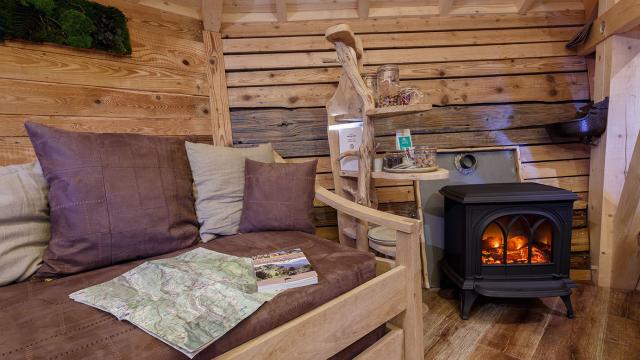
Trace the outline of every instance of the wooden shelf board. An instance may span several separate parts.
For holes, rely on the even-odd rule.
[[[395,106],[376,108],[367,111],[367,116],[374,119],[379,118],[383,118],[406,114],[427,111],[432,109],[432,104],[414,104],[416,105]]]
[[[378,119],[419,112],[431,110],[432,108],[432,104],[417,104],[411,105],[392,106],[372,109],[367,112],[367,116],[372,119]],[[335,122],[362,122],[362,114],[344,114],[342,115],[335,115]]]
[[[370,173],[373,179],[404,180],[419,181],[438,180],[445,179],[449,178],[449,171],[445,169],[439,169],[433,172],[417,173],[402,173],[378,172],[374,171]],[[350,177],[357,177],[358,173],[354,171],[341,171],[340,174],[341,176]]]

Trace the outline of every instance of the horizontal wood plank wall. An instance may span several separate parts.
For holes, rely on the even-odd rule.
[[[575,204],[572,246],[574,267],[588,274],[589,239],[586,231],[589,157],[588,146],[571,142],[553,143],[543,125],[574,119],[575,111],[589,100],[589,92],[585,61],[563,45],[580,28],[584,18],[580,10],[550,13],[532,13],[525,15],[486,15],[364,20],[351,19],[346,22],[362,37],[365,53],[365,68],[371,70],[384,63],[399,63],[403,84],[418,87],[425,93],[425,101],[436,105],[432,111],[386,119],[376,123],[376,133],[381,151],[394,149],[395,128],[411,128],[415,144],[451,148],[508,145],[519,145],[523,164],[522,173],[526,180],[557,186],[576,192],[581,198]],[[231,23],[222,25],[222,30],[234,143],[239,144],[272,143],[283,156],[293,161],[319,160],[317,183],[330,189],[333,185],[328,155],[325,103],[335,90],[340,70],[331,44],[324,39],[324,30],[339,21],[302,21],[279,23]],[[376,180],[380,209],[408,216],[415,216],[414,194],[410,181]],[[316,203],[317,234],[337,240],[336,213],[329,208]]]
[[[185,6],[174,9],[170,6],[154,7],[135,0],[98,0],[103,4],[118,7],[127,17],[133,51],[132,56],[120,57],[101,52],[77,49],[54,45],[9,41],[0,45],[0,166],[31,161],[35,156],[23,125],[25,119],[69,130],[101,132],[122,132],[174,136],[190,136],[196,140],[211,142],[211,122],[209,113],[208,84],[204,69],[205,61],[199,6],[195,1],[192,11],[186,12]]]

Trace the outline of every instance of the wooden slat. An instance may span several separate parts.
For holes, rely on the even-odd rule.
[[[571,252],[589,251],[589,233],[587,228],[582,228],[578,229],[572,229],[571,248]]]
[[[403,266],[395,268],[309,312],[267,333],[237,347],[220,356],[220,360],[243,359],[305,359],[328,358],[336,353],[332,350],[346,347],[402,311],[406,306],[405,290],[407,269]],[[302,352],[300,346],[291,346],[294,342],[307,344]],[[345,326],[335,327],[339,323]]]
[[[204,47],[203,42],[161,35],[145,31],[137,32],[133,28],[130,32],[132,51],[131,56],[117,57],[107,53],[55,45],[31,43],[16,41],[8,41],[3,45],[7,46],[59,54],[81,56],[93,59],[100,59],[128,63],[136,65],[157,67],[202,75],[204,68]]]
[[[184,117],[208,118],[208,99],[204,97],[108,89],[92,87],[60,84],[50,84],[38,82],[0,79],[0,101],[3,105],[0,109],[0,114],[31,115],[107,116],[120,117],[186,118]]]
[[[522,164],[522,174],[524,179],[545,178],[587,175],[589,174],[589,159],[578,159],[576,160],[544,161],[545,162],[526,163]]]
[[[539,0],[517,0],[516,8],[517,8],[518,13],[523,14],[525,14],[533,7],[534,3],[538,1]]]
[[[574,177],[552,178],[543,179],[539,179],[529,180],[533,182],[553,186],[561,188],[575,192],[584,192],[588,191],[589,176],[576,176]]]
[[[401,128],[410,128],[413,134],[469,131],[498,130],[538,126],[558,122],[574,120],[577,108],[581,107],[583,103],[538,104],[516,104],[472,106],[454,106],[438,107],[426,112],[389,118],[375,123],[375,131],[378,136],[387,135],[395,135],[395,130]],[[327,135],[326,122],[326,112],[324,108],[292,109],[265,109],[235,110],[231,114],[234,139],[240,143],[250,143],[325,139]],[[558,160],[562,158],[588,157],[589,146],[569,144],[564,147],[537,148],[523,149],[523,161]],[[566,154],[556,152],[561,149],[565,150]]]
[[[568,73],[551,75],[531,75],[435,80],[421,80],[402,82],[403,85],[411,85],[421,89],[424,93],[423,102],[437,105],[462,104],[496,103],[524,101],[567,101],[588,99],[588,81],[585,73]],[[318,107],[323,105],[333,94],[336,88],[335,84],[320,84],[316,85],[296,85],[261,87],[235,88],[229,88],[230,105],[235,108],[248,107],[254,108],[263,107],[284,107],[288,108],[305,107]]]
[[[523,28],[547,26],[558,26],[581,25],[584,21],[584,11],[559,11],[547,13],[530,13],[525,15],[507,14],[478,14],[458,16],[447,16],[434,18],[416,17],[403,18],[401,22],[394,18],[369,19],[365,20],[350,19],[349,23],[354,32],[358,33],[436,31],[471,29],[508,28]],[[340,23],[345,20],[320,20],[318,21],[300,21],[281,24],[274,22],[251,23],[247,22],[223,23],[221,31],[225,37],[257,37],[307,35],[322,35],[327,28]]]
[[[364,49],[390,49],[444,46],[482,45],[499,44],[568,41],[581,27],[552,27],[550,28],[516,29],[498,29],[463,31],[398,33],[360,34]],[[291,52],[333,50],[333,45],[323,36],[293,36],[289,37],[243,38],[223,39],[223,49],[225,54],[249,53]]]
[[[574,51],[566,49],[563,42],[546,42],[542,43],[489,45],[429,48],[389,49],[377,50],[366,50],[363,58],[365,65],[379,65],[389,63],[396,63],[400,64],[475,60],[492,60],[560,56],[566,56],[575,55]],[[335,52],[320,52],[301,52],[281,54],[261,54],[225,55],[226,70],[272,69],[326,67],[328,63],[334,62]]]
[[[358,16],[361,19],[367,19],[369,15],[369,0],[357,0],[357,4]]]
[[[531,146],[524,146],[520,147],[520,158],[523,163],[535,161],[566,160],[569,159],[580,159],[589,158],[590,154],[590,147],[587,145],[579,143],[571,143],[567,144],[554,144]]]
[[[399,66],[401,78],[405,80],[416,79],[442,79],[456,77],[464,77],[504,75],[539,74],[548,73],[585,71],[585,58],[572,56],[573,57],[555,57],[505,60],[489,60],[420,64],[404,64]],[[267,70],[232,72],[227,72],[227,82],[229,87],[299,84],[333,83],[338,81],[340,69],[332,66],[332,68],[319,68],[276,70]],[[375,71],[378,66],[364,66],[365,71]]]
[[[201,14],[203,26],[204,30],[212,32],[219,32],[222,21],[223,1],[217,0],[201,0]]]
[[[20,80],[29,80],[80,85],[107,87],[123,89],[132,89],[156,92],[163,92],[200,95],[208,95],[208,89],[204,76],[181,70],[156,67],[138,63],[122,62],[117,58],[110,60],[100,57],[91,57],[8,46],[0,46],[0,78]]]
[[[181,15],[168,11],[156,10],[129,0],[97,0],[95,1],[104,5],[116,7],[124,13],[127,18],[127,23],[130,33],[134,33],[138,31],[144,31],[166,37],[174,37],[198,41],[202,42],[202,21],[196,18]]]
[[[208,65],[206,68],[206,72],[209,85],[209,95],[210,114],[212,125],[212,134],[214,144],[220,146],[229,146],[233,144],[229,108],[229,102],[224,67],[224,60],[222,52],[222,45],[220,33],[214,32],[204,31],[203,35],[205,51],[207,57]]]
[[[126,117],[122,118],[114,117],[84,117],[66,116],[0,115],[0,137],[16,137],[27,136],[23,123],[27,120],[62,129],[72,131],[107,133],[133,133],[153,135],[193,135],[210,136],[212,132],[210,119],[200,118],[136,118]]]

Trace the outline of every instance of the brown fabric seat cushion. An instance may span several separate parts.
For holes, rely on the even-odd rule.
[[[82,288],[109,280],[144,262],[136,261],[66,277],[49,282],[28,282],[0,288],[0,322],[3,334],[0,338],[0,359],[102,359],[187,359],[184,355],[125,321],[119,321],[111,315],[88,306],[75,302],[68,298],[69,294]],[[260,309],[198,355],[196,359],[210,359],[295,318],[375,277],[375,261],[373,255],[341,246],[328,240],[300,232],[263,232],[224,237],[198,246],[238,256],[250,256],[282,249],[301,247],[319,275],[319,284],[285,291],[264,305]],[[161,256],[166,257],[177,255],[196,246]]]
[[[46,277],[71,274],[134,259],[139,259],[166,253],[190,246],[196,242],[198,234],[192,187],[192,175],[183,141],[175,138],[126,134],[102,134],[69,132],[29,122],[25,124],[50,188],[49,195],[51,226],[51,239],[44,256],[44,264],[36,274]]]

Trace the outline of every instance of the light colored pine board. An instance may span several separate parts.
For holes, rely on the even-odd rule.
[[[153,0],[136,0],[137,3],[151,8],[164,11],[170,13],[199,20],[203,19],[202,18],[200,9],[201,5],[199,0],[194,0],[190,1],[184,0],[165,0],[161,1]],[[221,1],[215,1],[217,3],[221,3]],[[213,4],[214,1],[210,0]]]
[[[405,309],[407,305],[405,289],[407,285],[407,267],[399,266],[307,313],[279,327],[233,349],[220,356],[220,360],[245,359],[274,359],[273,354],[278,354],[277,359],[306,358],[327,358],[354,342]],[[305,345],[304,350],[298,345],[301,343],[314,345]],[[348,325],[336,327],[338,323]]]
[[[417,62],[423,63],[457,61],[486,60],[493,60],[523,58],[563,56],[575,55],[574,51],[566,49],[563,42],[545,42],[542,43],[465,46],[449,47],[370,50],[365,50],[364,58],[364,65],[378,65],[390,63],[403,64]],[[247,70],[325,67],[329,64],[334,63],[335,53],[326,51],[318,52],[272,53],[260,54],[245,54],[239,55],[235,54],[225,55],[226,70]]]
[[[14,80],[0,79],[0,103],[4,104],[0,110],[0,114],[29,115],[47,115],[134,117],[177,118],[191,117],[196,118],[208,118],[208,98],[193,96],[108,89],[93,87]]]
[[[571,176],[589,175],[589,159],[577,159],[575,160],[543,161],[544,162],[526,163],[522,164],[522,173],[524,179],[547,178]]]
[[[134,133],[152,135],[196,135],[211,136],[211,122],[205,118],[137,118],[125,117],[121,118],[113,117],[89,117],[34,115],[26,117],[22,115],[0,115],[0,137],[13,137],[28,136],[24,126],[25,120],[33,121],[45,125],[71,131],[106,133]]]
[[[175,93],[194,95],[208,95],[208,90],[205,77],[191,72],[120,61],[117,57],[112,60],[101,57],[78,56],[67,53],[50,52],[32,49],[26,49],[10,46],[0,46],[0,78],[20,80],[29,80],[68,84],[83,85],[156,92]]]
[[[215,0],[201,0],[201,15],[203,26],[203,30],[214,32],[219,32],[222,21],[223,9],[223,1]]]
[[[399,66],[401,78],[405,80],[416,79],[436,79],[458,77],[467,77],[501,75],[539,74],[561,72],[577,72],[586,70],[584,58],[571,56],[569,57],[556,57],[521,59],[468,61],[420,64],[404,64]],[[267,70],[232,72],[227,72],[227,82],[229,87],[300,84],[323,83],[333,83],[338,81],[340,69],[335,67],[325,68],[290,69],[282,70]],[[375,71],[378,66],[364,66],[365,71]]]
[[[573,177],[552,178],[542,179],[534,179],[529,182],[533,182],[561,188],[575,192],[586,192],[589,190],[588,183],[589,176],[577,176]]]
[[[18,41],[7,41],[4,45],[13,47],[66,55],[71,55],[133,64],[134,65],[158,67],[181,72],[190,72],[200,75],[204,72],[204,46],[202,42],[174,37],[164,36],[146,31],[137,31],[131,28],[130,33],[132,49],[132,56],[115,56],[105,52],[48,44],[41,44]]]
[[[457,16],[447,16],[434,18],[414,17],[403,18],[401,22],[394,18],[361,20],[357,19],[350,19],[349,23],[355,33],[434,31],[501,28],[523,28],[547,26],[559,26],[582,25],[584,21],[584,11],[564,11],[563,12],[541,13],[530,13],[525,15],[505,14],[494,15],[490,14],[480,14]],[[265,22],[253,23],[247,22],[223,23],[221,31],[225,37],[235,38],[240,37],[257,37],[303,35],[322,35],[327,28],[340,23],[345,20],[322,20],[318,21],[302,21],[279,24],[275,22]]]
[[[523,146],[520,147],[520,156],[523,163],[535,161],[568,160],[566,159],[580,159],[589,158],[590,154],[590,146],[580,143],[569,143],[567,144],[551,144],[545,145]]]
[[[474,104],[487,103],[499,103],[519,101],[560,101],[583,100],[588,99],[588,81],[585,73],[565,73],[550,75],[530,75],[434,80],[418,80],[401,82],[405,86],[413,86],[422,90],[424,94],[423,102],[438,105]],[[332,95],[337,87],[333,84],[319,84],[315,85],[295,85],[260,87],[229,88],[230,106],[236,108],[249,107],[253,108],[264,107],[281,107],[290,108],[322,106]]]
[[[140,30],[168,37],[174,37],[198,41],[202,42],[202,21],[192,17],[185,16],[163,9],[155,9],[130,0],[97,0],[95,1],[104,5],[116,7],[124,13],[128,20],[127,25],[131,33]]]
[[[516,29],[500,29],[461,31],[368,34],[360,34],[364,49],[378,49],[447,46],[480,45],[541,42],[568,41],[581,27],[553,27],[551,28]],[[232,38],[223,40],[223,49],[225,54],[244,53],[256,53],[333,50],[332,44],[326,40],[324,36],[292,36],[286,37]]]
[[[205,50],[207,61],[206,73],[209,85],[209,102],[214,144],[220,146],[230,146],[233,144],[229,109],[229,103],[224,68],[224,60],[221,47],[222,45],[220,34],[216,32],[204,31],[203,35]]]

